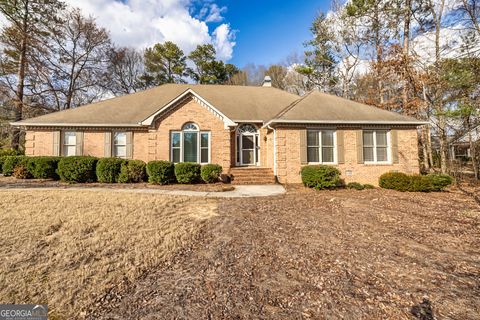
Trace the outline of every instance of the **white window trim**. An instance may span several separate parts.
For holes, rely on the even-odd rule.
[[[62,131],[61,138],[61,155],[65,157],[70,156],[77,156],[77,147],[76,149],[77,144],[77,140],[76,131],[66,130],[64,131]],[[75,145],[69,145],[65,144],[65,134],[68,133],[73,133],[75,136]],[[68,147],[69,146],[74,146],[75,148],[74,154],[72,155],[66,155],[66,147]]]
[[[241,123],[235,131],[235,162],[236,166],[261,166],[261,159],[262,141],[258,127],[252,123]],[[255,141],[258,138],[258,144],[255,142],[254,157],[255,162],[250,165],[246,165],[242,164],[243,160],[242,150],[240,150],[239,139],[241,140],[241,135],[249,135],[253,136]],[[240,128],[244,125],[248,124],[253,126],[256,130],[255,134],[251,132],[249,133],[240,133]],[[237,153],[239,154],[237,158]],[[258,158],[257,155],[257,151],[258,153]]]
[[[127,140],[126,142],[127,136],[127,132],[125,131],[114,131],[112,134],[112,143],[111,141],[112,149],[112,156],[116,158],[125,159],[127,159]],[[123,145],[119,144],[115,144],[115,134],[119,134],[117,133],[124,133],[125,135],[125,144]],[[125,148],[125,156],[123,157],[117,156],[116,151],[116,146],[124,146]]]
[[[184,138],[183,136],[184,132],[195,133],[197,134],[197,159],[196,163],[203,164],[211,164],[211,131],[198,131],[188,130],[186,131],[170,131],[170,161],[174,163],[179,163],[173,161],[173,150],[180,148],[180,162],[184,162],[184,157],[183,142]],[[201,134],[208,134],[208,162],[201,162]],[[180,134],[180,147],[173,147],[173,142],[172,135],[176,133]]]
[[[384,129],[364,129],[363,132],[373,132],[373,138],[374,146],[373,144],[374,154],[374,161],[365,161],[364,159],[364,164],[392,164],[391,145],[390,130]],[[377,141],[376,134],[377,136],[377,131],[386,131],[387,135],[387,161],[377,161]],[[362,148],[364,148],[364,144],[362,140]],[[363,149],[362,152],[364,153]],[[363,133],[362,136],[363,138]]]
[[[337,153],[337,130],[327,129],[307,128],[307,137],[308,135],[308,131],[318,131],[319,137],[319,146],[318,144],[319,152],[319,162],[308,162],[308,164],[314,164],[312,165],[319,164],[334,165],[338,164]],[[323,162],[322,155],[322,131],[332,131],[334,139],[333,144],[333,151],[334,161],[332,162]],[[308,137],[307,139],[307,159],[308,157]]]

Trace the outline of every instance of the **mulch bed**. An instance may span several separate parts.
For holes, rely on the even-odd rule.
[[[287,194],[276,197],[220,200],[218,217],[211,219],[194,245],[182,251],[171,261],[148,272],[135,283],[122,286],[100,298],[86,314],[89,319],[298,319],[476,319],[480,313],[480,209],[475,189],[428,194],[399,192],[379,189],[362,191],[346,190],[316,192],[295,186]]]
[[[219,192],[230,191],[234,189],[232,185],[220,183],[210,184],[183,184],[161,185],[155,185],[147,183],[141,183],[123,184],[117,183],[113,184],[103,183],[67,183],[59,181],[36,179],[19,180],[13,177],[8,177],[0,176],[0,188],[46,188],[44,187],[53,188],[98,188],[121,189],[147,189],[170,190],[200,191],[203,192]]]

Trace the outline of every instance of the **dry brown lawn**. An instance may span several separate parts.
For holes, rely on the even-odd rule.
[[[67,319],[80,317],[96,298],[120,283],[130,283],[140,275],[167,259],[197,236],[204,222],[217,214],[217,205],[214,200],[164,196],[151,194],[121,193],[106,191],[89,191],[69,190],[47,191],[38,190],[18,191],[0,190],[0,302],[5,303],[49,303],[50,319]]]

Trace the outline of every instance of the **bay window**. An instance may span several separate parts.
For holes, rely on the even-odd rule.
[[[371,163],[386,162],[390,161],[389,156],[389,135],[387,130],[363,130],[363,150],[364,160],[367,164],[369,162]]]
[[[336,162],[335,151],[335,131],[331,130],[307,130],[307,161],[310,163],[319,163],[332,164]]]
[[[175,163],[184,162],[194,162],[203,164],[210,162],[210,132],[204,132],[200,131],[197,125],[193,123],[188,123],[183,126],[182,131],[177,131],[171,132],[171,138],[170,136],[171,143],[170,147],[171,161]]]

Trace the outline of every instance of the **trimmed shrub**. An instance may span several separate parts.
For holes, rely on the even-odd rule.
[[[363,187],[364,185],[364,189],[375,189],[375,186],[371,184],[364,184]]]
[[[52,179],[56,180],[60,178],[56,172],[59,160],[62,158],[58,157],[32,157],[27,159],[27,166],[28,170],[34,178],[39,179]]]
[[[200,181],[201,175],[201,165],[196,163],[189,162],[185,162],[183,163],[179,163],[175,165],[175,176],[178,183],[189,184],[196,183]]]
[[[351,182],[346,185],[346,186],[348,189],[363,190],[365,189],[365,186],[363,184],[356,182]]]
[[[155,184],[167,184],[175,182],[175,166],[172,162],[166,161],[150,161],[147,165],[148,182]]]
[[[201,172],[200,174],[203,181],[207,183],[214,183],[218,181],[220,176],[222,172],[222,168],[220,165],[214,164],[206,164],[208,165],[203,165],[201,168]]]
[[[450,176],[446,174],[441,174],[433,173],[435,174],[430,174],[426,176],[430,181],[432,185],[432,191],[440,191],[451,185],[453,182],[453,178]]]
[[[3,162],[2,167],[2,171],[5,176],[9,176],[13,175],[16,166],[22,163],[26,165],[27,157],[22,155],[21,155],[19,156],[5,156]]]
[[[102,158],[97,161],[96,168],[96,175],[98,182],[105,183],[114,183],[118,182],[122,164],[126,162],[126,160],[117,158]]]
[[[379,179],[379,185],[381,188],[390,189],[401,191],[408,191],[410,187],[410,183],[411,179],[410,178],[407,174],[398,172],[387,172],[389,173],[382,174]]]
[[[18,179],[28,179],[32,178],[32,174],[29,171],[25,162],[20,162],[22,163],[17,164],[14,169],[13,176]]]
[[[138,160],[130,160],[121,164],[121,168],[119,177],[117,182],[124,183],[137,183],[145,181],[146,175],[146,165],[144,161]]]
[[[342,182],[340,178],[340,171],[336,168],[332,166],[322,165],[306,165],[301,170],[301,175],[302,181],[305,186],[319,190],[324,189],[329,189],[338,187],[342,185]]]
[[[62,158],[58,163],[58,167],[57,172],[60,177],[62,181],[71,182],[96,182],[96,164],[98,160],[97,158],[86,156],[72,156]]]
[[[16,156],[23,155],[25,154],[21,151],[13,149],[0,149],[0,157],[7,156]]]
[[[441,174],[418,175],[418,174],[413,175],[409,175],[401,173],[385,173],[380,178],[379,183],[382,188],[398,190],[399,191],[422,192],[440,191],[447,187],[453,182],[453,178],[447,175]]]
[[[0,173],[3,173],[3,169],[2,169],[5,158],[5,156],[1,156],[0,159]]]
[[[428,176],[416,175],[411,175],[409,177],[410,179],[410,183],[409,188],[405,191],[416,192],[428,192],[433,191],[433,185]]]

